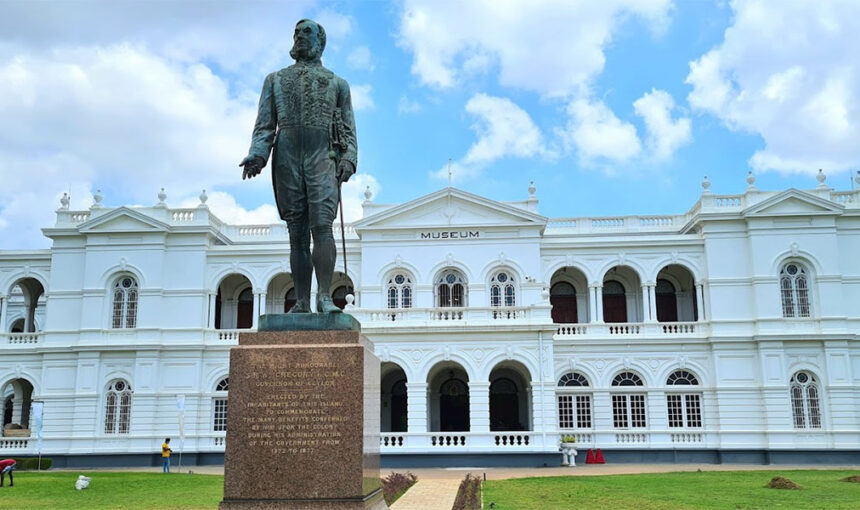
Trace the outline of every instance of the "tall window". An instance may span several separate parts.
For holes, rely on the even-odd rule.
[[[229,378],[226,377],[218,382],[215,389],[216,393],[223,393],[223,396],[219,395],[213,399],[213,431],[220,432],[226,431],[227,421],[227,394],[229,387]]]
[[[139,291],[136,279],[130,276],[122,276],[115,282],[113,293],[113,301],[112,328],[135,328],[137,323],[138,295]]]
[[[807,272],[805,267],[798,263],[793,262],[785,264],[780,272],[780,282],[783,316],[787,318],[798,317],[810,317],[811,312],[809,294],[809,281]]]
[[[490,305],[496,307],[504,306],[511,307],[516,305],[516,294],[515,281],[513,275],[507,271],[499,271],[491,277],[490,288]]]
[[[612,393],[613,423],[615,428],[619,429],[636,428],[646,428],[645,394],[639,393]],[[639,376],[631,372],[621,372],[612,380],[612,387],[643,386],[643,382]]]
[[[590,389],[588,381],[580,372],[571,372],[562,376],[558,382],[558,392],[557,399],[558,403],[559,429],[590,429],[592,425],[592,403],[591,394],[584,392]]]
[[[620,323],[628,321],[626,294],[624,286],[619,282],[615,280],[606,280],[603,285],[602,296],[604,321],[608,323]]]
[[[791,399],[794,425],[795,429],[821,428],[821,419],[819,401],[819,388],[818,383],[814,375],[808,372],[802,371],[796,373],[792,378],[790,384]]]
[[[461,307],[465,306],[465,299],[466,281],[460,272],[454,269],[449,269],[442,272],[436,281],[437,306],[442,307]]]
[[[387,283],[387,307],[391,309],[400,308],[412,308],[412,284],[410,276],[404,273],[397,273],[390,278]]]
[[[578,323],[577,312],[577,301],[575,288],[572,284],[563,281],[553,284],[550,290],[550,301],[552,308],[551,315],[554,323]]]
[[[116,380],[110,384],[107,391],[105,409],[105,434],[128,434],[130,427],[130,414],[132,395],[132,388],[125,380]]]
[[[667,401],[668,423],[670,428],[702,427],[701,394],[682,391],[677,392],[672,390],[689,390],[691,386],[699,386],[697,378],[690,371],[680,370],[672,373],[667,379],[666,385],[672,387],[667,393]]]

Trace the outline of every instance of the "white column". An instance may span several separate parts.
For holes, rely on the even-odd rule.
[[[656,299],[656,284],[648,283],[643,286],[643,316],[646,322],[657,322]]]
[[[252,328],[256,329],[258,326],[260,311],[260,297],[262,293],[258,291],[254,291],[253,307],[252,314]]]
[[[428,416],[429,404],[427,396],[428,388],[428,384],[424,382],[416,382],[418,383],[407,382],[407,432],[412,433],[423,433],[428,431]]]
[[[594,286],[594,293],[596,304],[596,319],[594,322],[600,323],[604,323],[604,315],[602,295],[603,286],[601,284]]]
[[[6,333],[8,329],[7,326],[7,308],[8,298],[4,296],[0,296],[0,333]]]
[[[698,319],[701,322],[706,320],[705,314],[704,299],[704,291],[703,284],[697,282],[696,287],[696,307]]]
[[[469,381],[470,432],[490,432],[489,388],[491,383],[485,381],[477,382]]]
[[[208,307],[208,314],[207,327],[210,329],[215,329],[216,327],[215,321],[216,309],[217,295],[209,292],[208,296],[209,300]]]

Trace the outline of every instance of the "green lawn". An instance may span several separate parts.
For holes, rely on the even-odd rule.
[[[0,509],[129,509],[203,509],[216,510],[223,494],[223,476],[213,475],[203,475],[121,472],[101,472],[55,471],[47,472],[15,471],[15,487],[8,487],[8,476],[5,487],[0,488]],[[87,490],[79,491],[74,490],[75,482],[80,474],[92,477],[92,482]]]
[[[495,503],[493,510],[553,510],[589,508],[601,508],[609,510],[632,509],[642,510],[653,509],[856,509],[860,508],[860,484],[839,481],[858,472],[837,470],[820,471],[814,470],[772,470],[774,471],[693,472],[654,474],[556,477],[516,479],[485,482],[483,488],[484,509],[489,509],[491,501]],[[770,479],[777,475],[786,477],[801,486],[803,490],[781,490],[764,488]]]

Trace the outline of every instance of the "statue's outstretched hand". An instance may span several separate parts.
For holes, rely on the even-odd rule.
[[[264,163],[258,157],[246,156],[238,166],[243,167],[242,176],[243,180],[252,178],[260,174],[264,165]]]
[[[347,182],[351,176],[355,173],[355,167],[351,161],[343,160],[339,162],[336,175],[339,183]]]

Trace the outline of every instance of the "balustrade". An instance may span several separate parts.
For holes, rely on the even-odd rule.
[[[390,435],[384,434],[380,436],[380,446],[385,447],[404,447],[404,436],[399,434],[395,435]]]
[[[191,209],[187,209],[183,210],[173,210],[171,213],[171,217],[174,222],[189,222],[194,220],[195,216],[195,210]]]
[[[647,443],[648,434],[642,433],[616,433],[615,435],[616,443],[621,444],[643,444]]]
[[[0,439],[0,450],[8,449],[17,450],[22,450],[27,448],[29,443],[29,439]]]
[[[7,333],[8,344],[39,344],[41,341],[42,333]]]
[[[704,435],[701,433],[671,433],[671,443],[702,443],[704,440]]]

